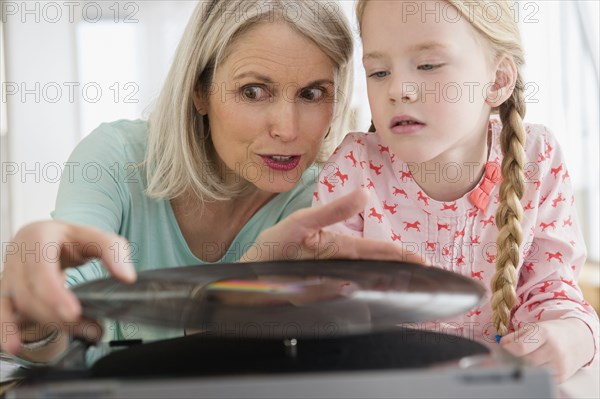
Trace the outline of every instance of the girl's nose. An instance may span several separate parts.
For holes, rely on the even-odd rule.
[[[391,102],[401,101],[407,103],[413,102],[417,100],[418,96],[419,88],[417,83],[408,81],[401,79],[397,78],[392,80],[389,89],[389,98]]]

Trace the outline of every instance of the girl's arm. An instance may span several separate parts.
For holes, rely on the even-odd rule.
[[[581,367],[592,362],[598,347],[598,316],[590,305],[585,301],[577,282],[586,257],[585,245],[578,223],[570,179],[563,156],[557,142],[547,131],[544,145],[546,160],[540,165],[539,186],[535,202],[539,203],[532,232],[524,231],[526,254],[519,275],[519,281],[517,289],[518,303],[514,310],[512,324],[517,333],[503,338],[501,343],[517,354],[526,355],[537,364],[550,364],[555,371],[559,380],[568,378]]]

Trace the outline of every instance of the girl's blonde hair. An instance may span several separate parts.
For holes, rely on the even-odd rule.
[[[524,149],[526,136],[523,121],[526,109],[524,98],[524,81],[522,71],[524,63],[524,54],[519,29],[513,13],[514,6],[509,1],[495,0],[471,0],[467,2],[456,0],[446,0],[472,25],[489,48],[496,59],[504,56],[512,58],[517,68],[517,76],[515,86],[510,97],[494,111],[499,113],[503,126],[500,138],[503,155],[503,160],[501,165],[503,180],[500,187],[500,204],[495,216],[499,234],[497,239],[498,255],[496,261],[496,271],[491,282],[492,297],[491,302],[493,313],[492,320],[498,335],[502,336],[508,334],[512,309],[516,301],[517,268],[520,263],[519,248],[523,240],[521,222],[523,215],[523,208],[520,201],[524,193],[524,175],[525,153]],[[358,23],[360,28],[367,0],[358,0],[356,8]],[[490,13],[492,3],[496,12]]]
[[[242,181],[233,185],[226,185],[220,177],[208,120],[198,114],[193,102],[193,94],[196,89],[206,89],[210,87],[215,71],[225,59],[232,43],[250,29],[262,23],[284,23],[312,41],[326,54],[330,57],[337,69],[335,79],[336,86],[333,117],[330,129],[323,142],[317,161],[324,162],[338,144],[346,128],[351,94],[353,39],[349,24],[337,3],[331,2],[324,4],[314,0],[207,0],[198,4],[185,30],[164,85],[149,119],[149,139],[145,161],[148,183],[147,194],[153,198],[171,199],[191,193],[202,201],[227,200],[242,194],[247,184]]]

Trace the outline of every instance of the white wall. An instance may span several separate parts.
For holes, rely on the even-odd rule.
[[[2,161],[2,182],[8,184],[11,209],[7,223],[13,232],[28,222],[48,218],[54,206],[60,174],[69,155],[79,140],[102,122],[123,118],[139,118],[157,94],[169,66],[172,55],[195,2],[190,1],[114,2],[77,1],[73,2],[4,2],[2,4],[2,19],[4,23],[6,78],[2,83],[2,101],[7,107],[8,154]]]
[[[22,15],[31,22],[22,23],[20,16],[11,17],[3,13],[4,24],[6,81],[2,82],[2,100],[7,106],[8,155],[2,162],[2,180],[8,182],[10,188],[11,226],[16,228],[29,221],[48,218],[56,192],[62,166],[74,145],[79,140],[78,95],[74,96],[73,102],[65,92],[59,100],[57,88],[67,92],[67,84],[78,81],[74,51],[75,25],[65,18],[55,23],[46,23],[42,18],[37,23],[34,15]],[[2,8],[6,6],[8,2],[2,2]]]
[[[76,1],[72,2],[2,1],[1,6],[5,45],[3,58],[7,70],[2,82],[2,104],[7,106],[7,147],[2,159],[3,206],[8,184],[11,209],[8,220],[2,219],[2,230],[13,232],[27,222],[48,218],[54,204],[58,183],[58,174],[76,143],[102,121],[141,117],[159,90],[177,43],[195,2],[158,0],[154,1]],[[545,123],[555,131],[565,150],[578,195],[578,200],[592,258],[599,259],[599,202],[598,105],[590,100],[600,89],[582,53],[581,39],[571,0],[555,1],[521,1],[520,18],[527,58],[526,78],[529,83],[528,121]],[[360,59],[360,43],[357,39],[353,105],[356,110],[356,129],[367,129],[370,119],[366,95],[364,72]],[[590,9],[583,24],[592,34],[598,48],[598,1],[585,1]],[[340,4],[354,24],[353,1],[343,0]],[[586,124],[582,118],[567,113],[585,109]],[[62,99],[56,100],[56,87],[61,89]],[[74,87],[74,98],[69,98],[69,87]],[[103,93],[98,97],[95,90],[99,87]],[[2,242],[9,240],[4,232]]]

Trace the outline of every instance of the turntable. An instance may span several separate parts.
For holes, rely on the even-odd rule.
[[[499,345],[487,345],[458,336],[412,328],[414,322],[442,319],[464,312],[477,305],[486,291],[472,280],[444,270],[397,262],[336,260],[226,264],[165,269],[140,273],[135,284],[127,285],[108,279],[90,282],[75,288],[85,316],[184,329],[188,336],[151,342],[104,343],[94,348],[96,352],[103,351],[107,354],[91,364],[86,363],[87,344],[75,340],[63,356],[50,367],[32,370],[25,386],[8,394],[10,398],[45,397],[161,398],[165,397],[254,398],[411,398],[453,397],[470,398],[494,397],[547,398],[556,396],[549,374],[543,369],[533,368],[502,350]]]

